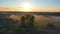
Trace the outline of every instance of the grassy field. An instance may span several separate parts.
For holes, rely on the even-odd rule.
[[[12,15],[7,18],[13,19],[15,22],[13,22],[9,20],[10,25],[11,24],[9,27],[10,28],[0,28],[0,33],[2,34],[6,34],[4,33],[9,34],[60,34],[60,17],[52,16],[39,15],[33,14],[34,18],[35,16],[34,27],[32,28],[22,28],[20,27],[21,23],[20,19],[21,21],[21,14],[20,16]],[[47,28],[48,23],[52,24],[53,26],[54,24],[54,28],[49,26]],[[4,23],[8,23],[8,22],[2,22]],[[18,22],[15,21],[16,20],[18,20]],[[5,19],[4,18],[4,20],[5,20]]]

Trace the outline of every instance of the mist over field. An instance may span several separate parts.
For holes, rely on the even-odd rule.
[[[0,34],[60,34],[60,0],[0,0]]]
[[[21,21],[21,16],[25,15],[25,14],[30,14],[33,15],[36,18],[34,19],[35,20],[33,24],[34,24],[34,27],[36,27],[39,31],[44,34],[45,31],[45,34],[47,33],[48,34],[48,33],[52,33],[52,34],[59,34],[60,31],[60,15],[59,15],[60,13],[57,12],[56,14],[55,12],[0,12],[0,28],[4,27],[3,28],[10,28],[11,27],[13,29],[13,26],[14,28],[17,28],[21,23],[20,21]],[[15,25],[11,25],[11,26],[7,25],[9,22],[10,24],[15,24]],[[50,25],[48,26],[48,28],[47,28],[48,23],[50,23]],[[13,20],[11,21],[11,19]],[[55,31],[56,33],[54,33]],[[7,19],[7,18],[9,18]],[[18,20],[16,21],[16,20]],[[51,26],[51,25],[53,25]],[[52,26],[54,26],[52,27]],[[10,19],[10,20],[9,19]],[[9,20],[9,21],[8,20]],[[8,22],[7,22],[8,21]],[[36,29],[35,29],[36,30]]]

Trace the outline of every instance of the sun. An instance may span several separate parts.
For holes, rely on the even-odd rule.
[[[22,6],[22,11],[28,12],[29,10],[30,12],[31,7],[32,6],[28,3],[23,3]]]

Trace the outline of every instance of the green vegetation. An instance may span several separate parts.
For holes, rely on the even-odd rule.
[[[33,15],[27,14],[24,16],[25,15],[21,16],[21,21],[19,21],[11,19],[5,19],[3,20],[7,20],[2,23],[4,24],[5,22],[5,25],[9,25],[10,26],[5,26],[0,28],[0,34],[60,34],[60,30],[59,32],[58,30],[55,26],[54,24],[49,24],[51,23],[46,24],[46,26],[44,26],[44,27],[39,29],[35,24],[34,26],[35,21],[35,17]]]

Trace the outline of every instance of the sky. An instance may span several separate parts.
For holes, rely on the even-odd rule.
[[[4,10],[5,11],[9,9],[9,10],[12,10],[12,11],[15,10],[16,11],[16,10],[19,10],[20,11],[22,6],[21,6],[23,3],[28,3],[29,5],[31,5],[32,8],[31,9],[32,11],[60,11],[60,0],[0,0],[0,11]],[[24,5],[23,6],[24,6]],[[30,7],[30,6],[29,6]],[[23,8],[24,8],[24,7]],[[14,8],[14,9],[13,8]],[[25,9],[26,9],[26,8]]]

